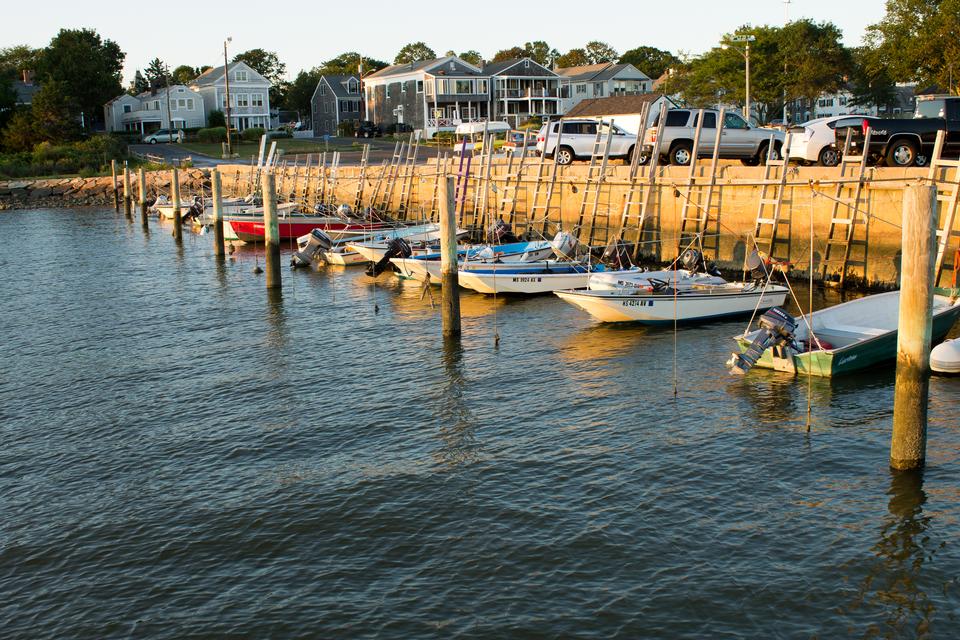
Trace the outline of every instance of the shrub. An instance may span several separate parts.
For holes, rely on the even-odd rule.
[[[211,128],[200,129],[197,133],[197,138],[199,142],[206,143],[218,143],[226,141],[226,127],[209,127]]]
[[[241,132],[241,139],[245,141],[258,141],[262,135],[263,136],[265,132],[263,128],[259,127],[252,127],[246,129]]]
[[[338,129],[338,135],[342,137],[354,137],[356,130],[356,125],[354,121],[344,121],[339,124]]]
[[[226,127],[226,122],[224,112],[219,110],[212,110],[208,115],[208,126],[211,128],[222,127]]]
[[[285,129],[276,129],[278,130],[273,130],[266,133],[267,137],[271,139],[277,138],[275,139],[293,138],[292,133]]]

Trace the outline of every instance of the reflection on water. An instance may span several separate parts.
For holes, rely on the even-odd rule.
[[[440,423],[439,438],[442,445],[433,455],[436,461],[451,469],[479,460],[480,446],[477,442],[471,414],[465,399],[466,380],[463,367],[463,348],[459,338],[448,338],[443,340],[442,360],[445,377],[437,405],[437,417]]]
[[[266,308],[269,328],[266,335],[267,339],[266,342],[267,346],[273,349],[281,349],[287,345],[286,316],[283,301],[283,293],[281,288],[267,288],[266,293],[267,303]]]
[[[937,551],[944,547],[942,543],[933,547],[927,532],[933,519],[922,510],[928,498],[923,488],[923,472],[892,472],[889,491],[888,514],[879,532],[879,539],[872,549],[875,557],[870,564],[851,609],[878,609],[883,621],[870,624],[862,636],[870,638],[930,637],[932,619],[936,612],[936,607],[924,589],[922,576],[925,564],[932,562]]]

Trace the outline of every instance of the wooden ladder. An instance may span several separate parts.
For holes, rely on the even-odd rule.
[[[646,168],[641,169],[639,163],[641,149],[647,128],[646,123],[649,118],[649,102],[642,106],[640,125],[634,146],[634,153],[631,159],[629,178],[629,187],[624,199],[619,231],[614,241],[622,241],[634,244],[631,259],[634,263],[638,262],[643,245],[644,228],[652,210],[652,206],[658,187],[656,180],[659,166],[660,154],[656,152],[652,153]],[[655,140],[661,140],[666,113],[670,109],[665,103],[659,115]],[[635,235],[632,240],[627,235],[630,229],[634,230]],[[630,224],[635,218],[635,224]],[[645,176],[646,180],[640,181]]]
[[[947,160],[942,157],[945,140],[945,131],[940,130],[937,134],[934,150],[930,160],[929,180],[934,184],[937,190],[937,207],[935,212],[937,223],[937,252],[935,264],[935,283],[939,283],[945,261],[947,249],[950,243],[951,238],[958,235],[954,228],[960,191],[960,160],[951,159]],[[960,265],[956,264],[951,260],[951,266],[956,270]]]
[[[771,158],[774,147],[774,138],[771,134],[768,144],[766,160],[753,236],[757,250],[776,260],[789,261],[790,249],[790,236],[792,220],[792,205],[785,213],[783,205],[793,203],[784,201],[789,170],[789,151],[792,134],[788,133],[781,148],[781,157],[778,161]],[[778,246],[784,246],[783,252],[778,252]]]
[[[407,214],[411,192],[413,186],[414,172],[418,154],[421,135],[419,128],[415,133],[411,133],[411,139],[408,145],[408,153],[404,164],[403,175],[401,182],[398,210],[398,217],[407,218]]]
[[[506,222],[512,226],[516,235],[520,236],[519,227],[520,221],[516,214],[517,192],[521,185],[525,164],[527,147],[530,130],[525,129],[519,162],[514,170],[514,154],[509,155],[504,182],[498,203],[498,217],[502,218],[506,215]],[[523,220],[524,228],[527,224],[527,220]]]
[[[681,213],[677,253],[677,258],[699,237],[698,243],[704,253],[708,247],[714,251],[713,258],[719,258],[719,216],[714,216],[716,233],[707,235],[711,211],[715,206],[719,211],[719,203],[714,203],[714,193],[716,189],[716,178],[725,109],[721,109],[717,117],[716,129],[713,152],[711,158],[709,178],[705,184],[698,183],[696,178],[697,162],[699,155],[699,145],[703,130],[704,110],[700,109],[698,115],[693,144],[689,171]]]
[[[388,212],[393,199],[395,184],[400,171],[400,167],[404,160],[406,149],[406,141],[402,141],[397,144],[389,165],[383,191],[383,198],[378,209],[384,213]]]
[[[558,170],[555,152],[553,162],[548,164],[546,151],[549,144],[552,124],[549,120],[545,135],[544,150],[537,168],[534,190],[529,209],[530,220],[528,223],[528,227],[538,220],[538,212],[542,212],[542,223],[540,231],[541,237],[548,236],[550,222],[549,218]],[[558,131],[556,144],[554,150],[559,149],[562,140],[563,118],[559,118],[557,127]]]
[[[597,211],[599,204],[600,194],[605,177],[608,162],[613,130],[612,122],[607,124],[607,131],[604,137],[603,132],[603,122],[599,121],[597,125],[597,129],[581,200],[576,231],[581,240],[585,240],[588,246],[592,246],[594,240]],[[590,224],[588,233],[584,234],[584,223],[588,206],[590,210]]]
[[[843,288],[850,263],[865,265],[865,261],[850,261],[851,245],[860,244],[865,252],[865,239],[868,216],[861,208],[863,197],[864,178],[868,158],[866,152],[869,148],[871,137],[871,129],[867,128],[860,156],[850,155],[852,132],[848,130],[841,158],[838,184],[834,195],[830,226],[822,263],[824,280],[829,275],[827,271],[832,271],[838,275],[837,286]],[[862,227],[864,231],[859,238],[856,232],[858,226]],[[854,184],[845,181],[853,178],[857,179]],[[844,197],[844,191],[849,191],[850,196]]]
[[[367,169],[369,160],[369,156],[370,144],[365,144],[362,152],[357,184],[354,200],[354,211],[359,212],[362,206],[363,195],[365,187]]]

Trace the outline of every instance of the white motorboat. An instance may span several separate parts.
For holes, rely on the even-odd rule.
[[[605,290],[616,291],[636,289],[649,289],[655,284],[662,283],[674,287],[689,287],[695,285],[717,285],[727,283],[722,277],[706,273],[682,269],[672,270],[642,271],[638,270],[618,271],[599,271],[591,274],[586,286],[592,290]]]
[[[628,275],[631,270],[615,271],[595,271],[596,266],[586,265],[578,263],[560,263],[564,266],[542,267],[537,269],[523,268],[514,270],[498,268],[501,264],[486,265],[493,268],[478,267],[459,269],[458,278],[460,286],[485,294],[537,294],[569,289],[579,289],[585,287],[592,276],[599,273]]]
[[[750,282],[752,283],[699,284],[684,288],[656,286],[651,293],[644,289],[622,290],[571,290],[554,292],[562,299],[587,312],[601,322],[633,322],[656,325],[676,322],[693,322],[751,313],[755,310],[763,310],[784,304],[789,289],[783,286]]]

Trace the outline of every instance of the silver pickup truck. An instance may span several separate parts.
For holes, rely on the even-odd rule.
[[[725,111],[718,157],[725,159],[740,159],[746,166],[755,166],[766,159],[771,136],[773,140],[772,159],[780,159],[784,134],[778,130],[752,127],[739,114]],[[658,140],[658,122],[645,132],[642,152],[644,157],[652,157],[655,148],[663,162],[676,165],[689,165],[693,157],[693,143],[700,109],[672,109],[666,112],[666,119]],[[702,112],[704,117],[697,153],[697,157],[711,157],[714,149],[719,111],[705,108]]]

